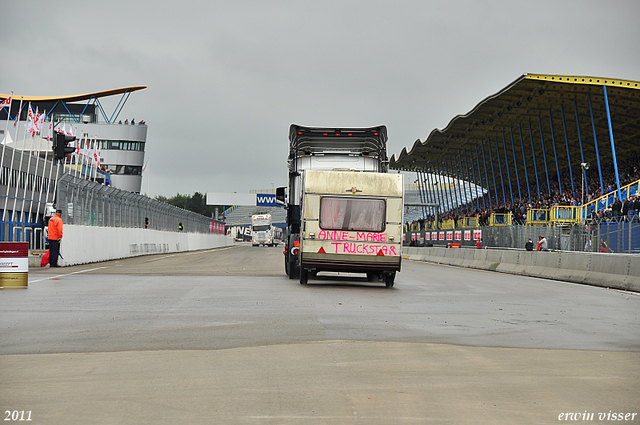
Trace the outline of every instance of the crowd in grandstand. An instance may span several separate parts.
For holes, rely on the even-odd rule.
[[[520,177],[522,183],[519,193],[517,187],[513,188],[513,204],[508,182],[505,182],[504,193],[499,185],[497,200],[494,187],[484,196],[446,212],[437,218],[441,222],[452,219],[457,227],[460,220],[466,217],[476,217],[480,226],[489,225],[489,217],[495,213],[505,214],[510,213],[513,224],[525,224],[528,209],[549,209],[555,206],[582,206],[582,169],[573,170],[573,186],[568,168],[561,171],[560,179],[561,187],[559,187],[557,174],[549,173],[549,187],[545,174],[539,176],[538,181],[529,177],[529,189]],[[605,220],[637,220],[640,209],[640,198],[636,195],[616,202],[604,211],[600,211],[589,219],[600,221]],[[640,151],[634,151],[618,163],[619,178],[621,187],[640,180]],[[601,197],[600,176],[597,166],[591,166],[586,172],[586,184],[584,190],[584,204]],[[605,194],[617,190],[614,166],[601,164],[603,185]],[[427,223],[436,221],[432,215],[413,223],[420,223],[422,228]]]

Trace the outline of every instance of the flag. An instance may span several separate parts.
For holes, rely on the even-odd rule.
[[[101,166],[101,151],[100,142],[97,142],[98,146],[97,155],[98,155],[97,160],[97,164],[99,170]]]
[[[97,140],[94,139],[93,149],[93,153],[94,161],[95,162],[97,166],[99,166],[98,149],[97,144],[98,144]]]
[[[35,116],[31,107],[31,105],[29,102],[27,118],[27,122],[25,126],[26,128],[27,133],[30,133],[32,137],[35,137],[36,130],[35,127]]]
[[[47,142],[51,141],[51,140],[53,136],[53,113],[51,116],[51,120],[49,126],[47,137]]]
[[[23,100],[21,97],[20,106],[18,112],[14,121],[14,124],[12,125],[16,126],[19,120],[22,109]]]
[[[46,112],[46,110],[44,114],[40,115],[38,112],[38,107],[36,110],[36,123],[37,131],[40,131],[44,122]]]
[[[83,155],[88,158],[89,156],[90,147],[89,146],[89,142],[88,138],[85,138],[83,151]]]
[[[65,123],[64,124],[63,122],[62,127],[58,126],[57,131],[59,133],[66,134],[66,130]]]
[[[75,153],[77,158],[80,154],[80,147],[82,140],[82,135],[76,142],[76,151]]]
[[[9,97],[1,102],[0,105],[0,107],[8,107],[10,108],[12,100],[12,96]]]

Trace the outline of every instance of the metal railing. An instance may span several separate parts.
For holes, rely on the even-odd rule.
[[[167,231],[178,231],[178,227],[181,222],[185,232],[210,233],[210,223],[216,221],[211,218],[167,204],[163,202],[134,193],[103,185],[68,174],[64,174],[59,178],[57,192],[57,207],[62,210],[62,218],[65,223],[89,226],[143,228]]]
[[[546,237],[548,250],[623,253],[631,253],[640,254],[640,219],[630,221],[626,220],[615,221],[611,220],[593,221],[583,224],[577,223],[563,226],[533,225],[485,226],[469,230],[463,229],[459,230],[441,229],[437,232],[433,232],[427,229],[409,230],[405,233],[406,244],[419,245],[445,246],[450,242],[460,243],[462,246],[475,247],[475,233],[471,239],[469,232],[477,232],[482,239],[482,246],[490,248],[501,248],[524,249],[527,241],[531,239],[535,247],[540,236]],[[440,233],[445,236],[440,238]],[[427,236],[430,232],[431,237]]]

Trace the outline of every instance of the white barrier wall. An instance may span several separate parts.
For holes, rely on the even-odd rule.
[[[63,228],[63,237],[61,245],[61,254],[63,258],[59,263],[64,266],[104,261],[149,254],[162,253],[171,253],[207,249],[233,245],[233,239],[221,234],[212,233],[204,234],[161,231],[137,228],[96,227],[65,224]]]
[[[471,248],[453,249],[438,247],[403,247],[403,257],[414,260],[431,262],[507,273],[524,275],[626,290],[640,292],[640,255],[634,254],[586,253],[584,252],[548,252],[515,250],[483,249],[479,250]]]

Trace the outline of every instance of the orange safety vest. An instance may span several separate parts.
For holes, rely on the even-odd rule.
[[[58,216],[56,215],[49,220],[48,229],[48,240],[60,240],[63,236],[63,220]]]

